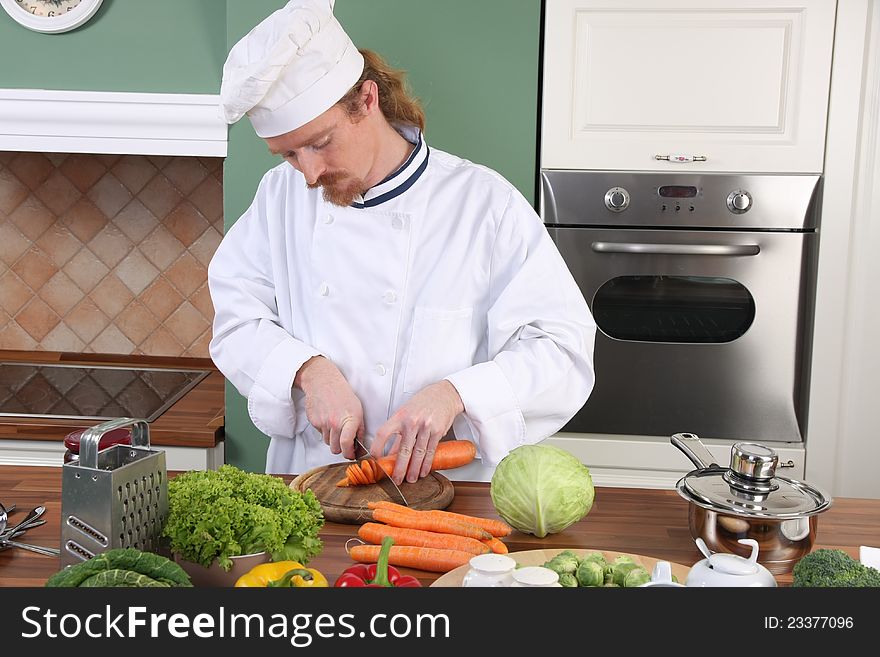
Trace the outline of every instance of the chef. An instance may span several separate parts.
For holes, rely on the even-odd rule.
[[[494,465],[516,446],[538,442],[560,429],[584,404],[594,384],[593,355],[595,325],[584,298],[533,208],[509,182],[492,170],[431,147],[423,135],[424,116],[418,101],[409,95],[401,72],[392,69],[374,52],[357,50],[332,13],[332,0],[294,0],[265,19],[232,48],[223,69],[221,105],[229,124],[247,114],[257,135],[284,161],[263,176],[251,205],[226,234],[209,266],[209,283],[215,314],[210,352],[214,362],[245,398],[253,425],[271,438],[265,471],[272,473],[300,473],[317,466],[355,457],[354,437],[360,437],[374,455],[397,453],[392,479],[412,482],[428,474],[437,443],[446,435],[475,442],[482,468],[469,470],[469,478],[489,478]]]

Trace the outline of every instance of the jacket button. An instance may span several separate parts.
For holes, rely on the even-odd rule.
[[[324,216],[323,221],[324,224],[329,225],[333,223],[334,219],[334,217],[330,214],[328,214]]]
[[[384,376],[387,372],[387,371],[384,365],[380,363],[377,363],[374,369],[376,373],[380,376]]]
[[[404,228],[405,224],[403,219],[398,217],[393,217],[391,224],[393,229],[397,230],[401,230]]]
[[[319,293],[320,295],[325,297],[329,295],[330,291],[329,286],[327,283],[322,283],[319,289]]]
[[[394,304],[397,299],[397,293],[392,290],[388,290],[383,295],[383,300],[388,304]]]

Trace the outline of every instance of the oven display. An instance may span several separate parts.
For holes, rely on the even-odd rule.
[[[696,197],[698,193],[698,189],[693,186],[670,185],[659,187],[658,192],[659,196],[665,198],[692,198]]]

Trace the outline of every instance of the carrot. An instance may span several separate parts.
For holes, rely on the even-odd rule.
[[[377,481],[377,477],[373,472],[371,462],[364,460],[360,465],[361,469],[367,480],[373,482]]]
[[[492,536],[499,537],[507,536],[512,532],[512,528],[504,522],[500,520],[479,517],[440,510],[420,511],[388,501],[377,501],[367,503],[370,509],[381,508],[401,512],[406,512],[429,513],[434,515],[439,518],[445,518],[459,522],[475,525],[484,529],[489,532]]]
[[[473,553],[450,549],[446,549],[393,545],[390,550],[389,561],[391,565],[411,568],[434,572],[448,572],[460,566],[467,564],[472,557]],[[381,545],[358,545],[351,548],[349,554],[353,560],[363,563],[377,563]]]
[[[466,440],[452,440],[439,442],[432,462],[431,471],[457,468],[471,462],[476,457],[476,447],[473,442]],[[359,463],[354,463],[347,468],[347,484],[341,481],[336,484],[338,487],[376,483],[378,473],[374,472],[368,461],[363,461]],[[391,477],[396,461],[396,453],[377,459],[376,463]]]
[[[500,540],[497,538],[493,537],[490,539],[486,539],[481,542],[490,548],[492,552],[499,554],[507,554],[508,550],[507,546]]]
[[[463,523],[429,516],[421,513],[404,513],[382,509],[373,509],[373,519],[393,526],[463,536],[480,540],[491,538],[491,534],[479,527]]]
[[[361,525],[358,531],[358,536],[364,541],[374,544],[381,544],[384,536],[392,536],[395,545],[449,549],[453,549],[471,553],[476,555],[491,552],[491,547],[483,542],[475,539],[456,535],[404,528],[369,522]]]

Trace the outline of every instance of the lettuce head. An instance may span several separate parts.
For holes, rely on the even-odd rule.
[[[588,514],[594,501],[594,487],[589,469],[570,453],[550,445],[523,445],[513,450],[498,464],[491,480],[490,494],[497,513],[509,524],[520,531],[541,537],[562,531]]]

